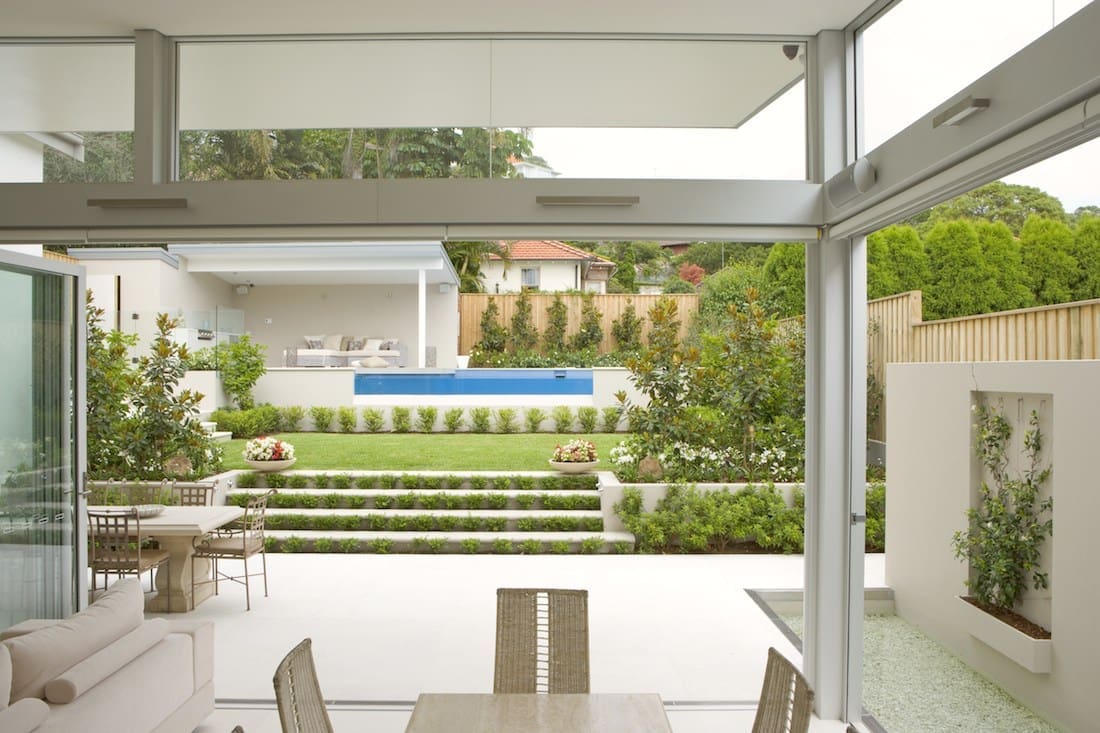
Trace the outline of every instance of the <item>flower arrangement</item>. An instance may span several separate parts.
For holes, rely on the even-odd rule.
[[[578,463],[593,462],[598,459],[597,451],[595,446],[592,442],[581,439],[575,439],[568,442],[564,445],[557,445],[554,450],[552,460],[555,462],[569,462]]]
[[[294,458],[294,446],[288,442],[269,437],[262,436],[249,440],[246,444],[242,455],[246,460],[259,461],[272,461],[289,460]]]

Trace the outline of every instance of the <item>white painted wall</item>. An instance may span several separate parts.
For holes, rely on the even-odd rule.
[[[269,368],[283,365],[283,349],[290,347],[305,347],[304,335],[335,334],[399,339],[407,351],[406,365],[415,366],[418,345],[417,324],[417,285],[275,286],[256,286],[246,295],[233,295],[234,307],[245,311],[245,327],[255,340],[268,346],[267,363]],[[445,293],[440,293],[439,285],[427,285],[427,345],[436,347],[438,368],[455,368],[457,364],[458,320],[458,291],[453,285]]]
[[[253,393],[256,403],[269,403],[276,406],[301,406],[307,409],[306,423],[309,424],[308,407],[323,406],[333,407],[351,405],[354,395],[354,369],[342,368],[282,368],[268,371],[257,383]]]
[[[487,261],[482,268],[485,292],[491,294],[499,293],[520,292],[522,283],[521,271],[525,268],[536,267],[540,270],[539,292],[550,292],[580,289],[583,284],[578,278],[578,273],[581,263],[576,261],[522,261],[516,260],[508,263],[501,261]]]
[[[887,406],[888,479],[886,581],[895,591],[897,612],[1038,713],[1067,730],[1094,730],[1100,715],[1100,698],[1086,681],[1095,680],[1096,659],[1100,657],[1100,639],[1095,630],[1096,609],[1100,606],[1100,573],[1096,565],[1096,521],[1100,514],[1100,493],[1096,489],[1096,451],[1097,417],[1100,413],[1100,361],[1063,361],[936,364],[890,364],[887,373]],[[953,556],[950,540],[954,532],[966,528],[966,513],[979,479],[973,457],[971,400],[973,392],[1047,395],[1050,425],[1045,433],[1046,451],[1053,464],[1054,534],[1044,547],[1052,567],[1049,614],[1054,662],[1050,674],[1032,674],[968,634],[963,625],[962,612],[953,598],[966,592],[967,567]]]
[[[43,144],[25,135],[19,134],[0,134],[0,182],[11,183],[40,183],[43,179]]]

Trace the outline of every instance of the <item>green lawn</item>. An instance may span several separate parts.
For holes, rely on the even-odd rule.
[[[547,470],[554,447],[575,437],[583,437],[595,443],[603,467],[609,466],[608,451],[625,438],[624,434],[597,434],[580,436],[545,433],[499,434],[446,433],[414,434],[377,433],[373,434],[287,433],[274,436],[294,444],[297,461],[293,470],[374,470],[393,471],[436,470],[454,472],[470,470],[524,471],[529,470]],[[248,469],[241,455],[246,439],[237,439],[224,444],[225,469]]]

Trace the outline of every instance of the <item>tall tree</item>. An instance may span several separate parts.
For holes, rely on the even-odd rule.
[[[773,300],[779,317],[791,317],[805,314],[805,245],[801,243],[779,242],[773,246],[764,265],[763,272],[766,291]]]
[[[927,235],[926,240],[931,278],[925,290],[923,302],[925,318],[929,320],[950,318],[981,313],[990,312],[997,296],[994,272],[985,260],[976,229],[969,221],[940,222]]]
[[[974,225],[986,263],[991,267],[994,273],[996,292],[990,307],[993,311],[1009,310],[1026,307],[1033,304],[1034,298],[1027,284],[1027,274],[1023,267],[1020,245],[1006,225],[1002,222],[991,223],[979,221]]]
[[[914,217],[908,221],[925,234],[939,222],[966,219],[1005,223],[1014,234],[1019,236],[1028,217],[1034,215],[1061,222],[1067,220],[1061,201],[1037,188],[994,181],[934,207],[928,211]]]
[[[1073,299],[1074,286],[1078,279],[1078,264],[1071,253],[1073,238],[1071,230],[1060,220],[1045,219],[1038,216],[1030,216],[1020,232],[1020,240],[1023,264],[1028,276],[1028,284],[1038,305],[1044,305],[1069,302]]]
[[[927,253],[916,229],[907,225],[892,225],[868,236],[868,297],[875,298],[907,291],[923,289],[930,277]]]
[[[633,293],[637,292],[636,278],[636,261],[634,247],[628,241],[622,249],[622,256],[616,260],[617,267],[613,276],[613,282],[617,284],[619,292],[626,293]]]
[[[1074,232],[1071,254],[1078,263],[1078,277],[1074,284],[1073,291],[1073,300],[1080,300],[1100,298],[1100,217],[1086,216],[1079,220]]]

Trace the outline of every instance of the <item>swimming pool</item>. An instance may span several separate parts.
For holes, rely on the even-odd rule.
[[[593,375],[591,369],[547,369],[543,368],[513,369],[472,368],[474,369],[447,370],[356,372],[354,383],[354,395],[359,396],[375,395],[492,396],[591,396],[593,392]]]

